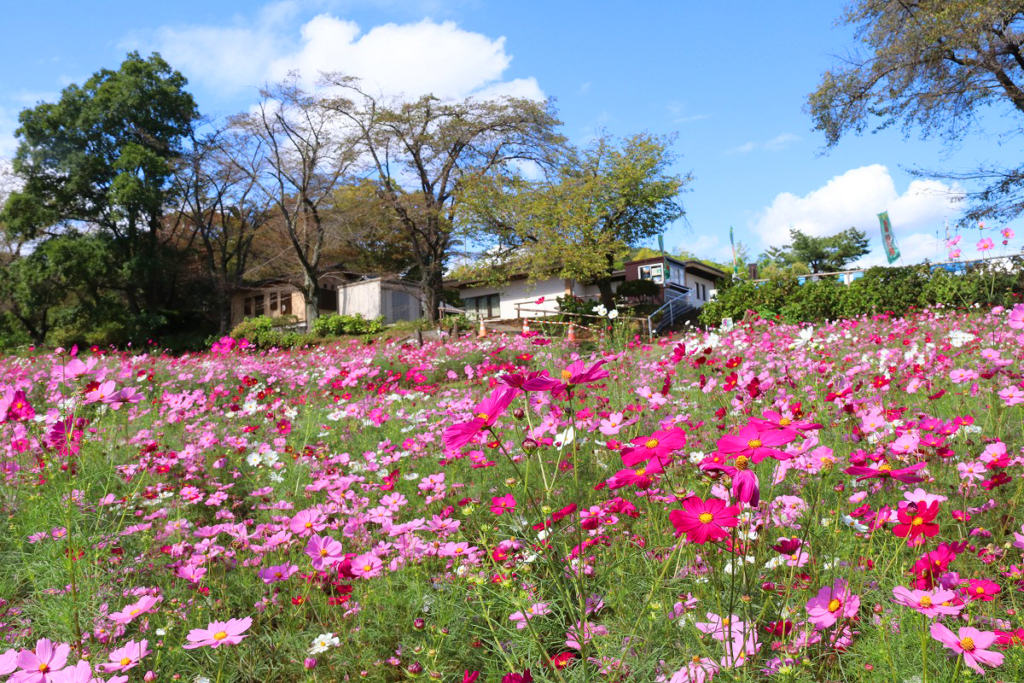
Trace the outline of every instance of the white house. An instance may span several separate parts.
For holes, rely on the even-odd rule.
[[[553,276],[531,281],[524,275],[513,275],[506,284],[499,287],[486,284],[478,280],[472,280],[449,283],[459,292],[465,310],[470,316],[488,319],[513,319],[523,317],[538,317],[558,312],[557,298],[569,295],[585,298],[599,298],[599,291],[595,285],[584,285],[576,281]],[[666,297],[686,297],[692,305],[699,308],[709,300],[718,280],[725,276],[724,272],[695,260],[681,260],[670,257],[655,257],[625,263],[623,269],[612,273],[613,292],[623,282],[631,280],[650,280],[661,286],[661,291],[656,300],[664,301]]]

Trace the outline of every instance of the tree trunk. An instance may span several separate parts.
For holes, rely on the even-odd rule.
[[[614,296],[610,278],[602,278],[594,283],[598,288],[601,298],[601,302],[609,311],[615,307]]]
[[[318,317],[319,305],[319,295],[317,279],[306,272],[304,279],[304,293],[306,320],[306,328],[307,332],[312,331],[313,324]]]
[[[427,319],[432,323],[436,322],[439,318],[439,307],[443,300],[443,272],[440,267],[430,263],[425,271],[423,281],[423,293],[426,310]]]

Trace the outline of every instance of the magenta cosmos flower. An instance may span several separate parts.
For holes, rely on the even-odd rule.
[[[201,647],[209,647],[216,648],[223,645],[235,645],[241,642],[248,635],[241,635],[250,628],[253,620],[249,617],[241,619],[230,619],[225,622],[213,621],[204,629],[191,629],[187,636],[189,643],[184,645],[184,649],[195,649]]]
[[[311,558],[311,563],[314,569],[320,570],[326,567],[332,566],[342,560],[344,556],[344,552],[342,544],[336,540],[328,536],[321,536],[314,534],[309,540],[305,549],[305,553]]]
[[[816,630],[822,630],[835,624],[842,617],[851,618],[856,616],[860,603],[860,598],[849,590],[847,581],[843,579],[837,579],[832,587],[822,587],[816,596],[808,601],[806,607],[808,614],[808,621],[815,625]]]
[[[505,513],[514,511],[516,507],[516,500],[512,494],[506,494],[505,496],[497,497],[492,497],[492,503],[490,509],[492,513],[499,516]]]
[[[875,468],[861,465],[853,466],[846,469],[844,473],[857,476],[857,481],[862,481],[873,478],[885,479],[890,478],[906,483],[912,484],[924,481],[923,477],[915,476],[917,471],[926,467],[927,463],[921,462],[911,466],[895,469],[888,462],[883,462]]]
[[[480,432],[492,426],[507,409],[518,393],[516,389],[505,387],[499,387],[494,390],[490,396],[475,407],[473,420],[452,425],[445,430],[443,437],[446,446],[450,449],[459,449],[471,442]]]
[[[585,361],[579,360],[569,365],[561,371],[559,378],[549,377],[538,377],[528,380],[524,383],[523,388],[528,391],[549,391],[556,396],[564,393],[576,386],[591,383],[609,376],[609,373],[601,368],[607,361],[601,360],[588,367]]]
[[[716,498],[703,500],[695,495],[681,501],[682,509],[673,510],[669,516],[677,537],[686,534],[687,540],[697,544],[703,544],[709,541],[716,541],[728,536],[727,528],[737,527],[738,522],[739,508],[735,506],[726,506],[725,502]]]
[[[732,466],[720,458],[715,459],[711,458],[706,459],[700,465],[701,471],[722,471],[730,476],[732,485],[732,495],[742,502],[747,503],[754,507],[759,506],[759,481],[756,475],[750,468],[751,459],[744,455],[739,455]]]
[[[671,453],[686,445],[686,433],[681,429],[676,427],[668,430],[659,430],[648,436],[639,436],[630,441],[636,446],[624,448],[621,455],[624,466],[632,467],[655,458],[662,464],[668,463]]]
[[[987,649],[995,642],[997,635],[993,632],[984,632],[971,627],[960,627],[955,635],[950,629],[940,623],[932,623],[930,630],[931,636],[953,651],[964,656],[964,664],[981,674],[985,674],[980,664],[993,667],[999,667],[1003,662],[1003,654]]]
[[[793,441],[795,437],[795,432],[788,430],[781,430],[759,431],[756,425],[748,424],[740,430],[736,436],[724,436],[718,440],[717,447],[719,452],[726,455],[744,456],[748,458],[755,464],[767,457],[772,457],[778,460],[787,460],[792,456],[777,448]]]

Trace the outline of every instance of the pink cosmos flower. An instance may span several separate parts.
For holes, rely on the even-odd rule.
[[[909,607],[930,618],[942,615],[956,615],[963,609],[963,605],[953,604],[957,599],[957,595],[954,591],[944,590],[927,591],[919,590],[912,590],[899,586],[893,589],[894,601],[904,606]]]
[[[505,513],[514,511],[516,507],[516,502],[514,497],[511,493],[501,497],[492,497],[492,504],[490,508],[492,513],[499,516]]]
[[[326,528],[326,516],[322,513],[313,509],[305,509],[300,511],[290,520],[289,525],[290,530],[297,536],[303,537],[318,533]]]
[[[984,251],[991,250],[994,245],[992,238],[982,238],[976,245],[976,249],[979,251]]]
[[[366,553],[352,558],[352,573],[356,576],[366,579],[370,579],[381,574],[383,565],[380,559],[371,553]]]
[[[103,680],[95,676],[91,666],[89,662],[85,660],[80,660],[73,666],[69,666],[61,670],[53,679],[61,683],[103,683]],[[127,683],[129,676],[114,676],[107,680],[107,683]]]
[[[851,618],[857,615],[861,599],[850,591],[846,580],[840,578],[835,581],[832,587],[822,587],[816,596],[808,601],[806,607],[808,614],[808,621],[814,625],[816,630],[822,630],[832,626],[841,618]]]
[[[683,447],[686,443],[686,433],[677,427],[667,430],[659,430],[648,436],[641,436],[630,440],[636,446],[624,448],[621,455],[624,466],[631,467],[650,460],[656,458],[664,465],[670,457],[671,453]]]
[[[953,651],[963,656],[965,665],[983,675],[984,671],[980,665],[999,667],[1003,662],[1003,654],[989,650],[997,636],[995,632],[983,632],[973,627],[960,627],[956,635],[944,625],[939,623],[933,623],[930,628],[931,636]]]
[[[1015,234],[1014,230],[1011,228],[1005,228],[1001,230],[1001,234],[1005,240],[1009,240],[1014,238]]]
[[[48,639],[43,638],[38,640],[34,650],[22,650],[18,655],[16,664],[22,670],[17,672],[9,679],[9,683],[49,683],[56,680],[55,674],[65,667],[70,651],[70,644],[62,643],[54,647],[54,643]]]
[[[537,377],[526,382],[523,388],[528,391],[550,391],[554,396],[558,396],[579,385],[592,383],[609,376],[609,372],[600,368],[608,361],[600,360],[588,367],[585,360],[579,360],[569,365],[562,370],[558,379],[551,377]]]
[[[209,647],[216,648],[223,645],[236,645],[248,636],[242,634],[249,629],[252,623],[251,617],[240,619],[230,619],[225,622],[213,621],[204,629],[191,629],[187,636],[189,643],[184,645],[184,649],[195,649],[201,647]]]
[[[523,630],[527,626],[526,622],[531,619],[537,616],[542,616],[550,613],[549,603],[539,602],[532,605],[524,611],[517,611],[510,615],[509,619],[516,623],[517,630]]]
[[[917,483],[924,481],[924,477],[918,477],[914,473],[928,465],[924,461],[904,468],[895,469],[887,462],[883,462],[874,467],[860,465],[848,467],[843,473],[854,475],[858,477],[857,481],[862,481],[873,478],[885,479],[890,478],[906,483]]]
[[[257,576],[266,584],[270,584],[286,580],[298,571],[298,566],[288,563],[271,566],[261,569]]]
[[[1003,400],[1006,406],[1013,406],[1024,402],[1024,391],[1016,386],[1010,386],[1004,389],[1003,389],[998,392],[999,397]]]
[[[127,606],[120,611],[112,613],[109,615],[112,620],[119,624],[128,624],[138,616],[150,612],[154,606],[160,602],[160,598],[149,596],[144,596],[136,602]]]
[[[719,540],[728,536],[726,529],[737,526],[740,509],[735,506],[727,507],[725,502],[716,498],[711,498],[705,501],[695,495],[681,501],[682,509],[671,511],[669,516],[677,537],[685,533],[688,541],[698,544]]]
[[[8,650],[0,654],[0,676],[4,676],[14,671],[17,667],[18,651],[14,649],[8,649]]]
[[[1012,329],[1024,329],[1024,304],[1015,304],[1013,308],[1008,315],[1008,326]]]
[[[124,672],[133,668],[139,664],[143,658],[150,654],[148,647],[148,641],[144,639],[140,642],[130,640],[121,647],[112,651],[109,655],[109,662],[99,664],[97,668],[107,673],[114,672]]]
[[[468,422],[459,423],[449,426],[445,431],[443,437],[446,447],[451,450],[459,449],[471,442],[476,435],[493,425],[497,420],[507,409],[518,393],[518,390],[503,386],[495,389],[489,397],[477,405],[474,410],[474,419]]]
[[[321,536],[314,534],[310,539],[305,549],[305,553],[311,558],[312,565],[315,569],[320,570],[338,563],[343,559],[344,553],[342,544],[336,540],[328,536]]]
[[[730,476],[732,485],[732,495],[742,502],[748,503],[753,507],[759,506],[760,496],[759,481],[756,475],[750,468],[750,459],[744,455],[739,455],[733,465],[726,464],[721,458],[710,458],[700,464],[700,469],[704,471],[722,471]]]
[[[755,465],[768,456],[780,460],[787,460],[792,456],[776,447],[788,444],[795,439],[795,431],[785,430],[779,430],[759,431],[756,425],[750,423],[744,427],[734,436],[722,436],[717,443],[718,451],[723,454],[748,457]]]

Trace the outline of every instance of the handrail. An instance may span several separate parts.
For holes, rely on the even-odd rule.
[[[651,337],[653,337],[655,326],[653,319],[663,310],[668,308],[670,324],[674,320],[676,315],[674,309],[677,301],[684,305],[692,305],[689,300],[689,291],[685,294],[680,296],[676,296],[668,299],[657,309],[650,314],[647,319],[648,329]]]

